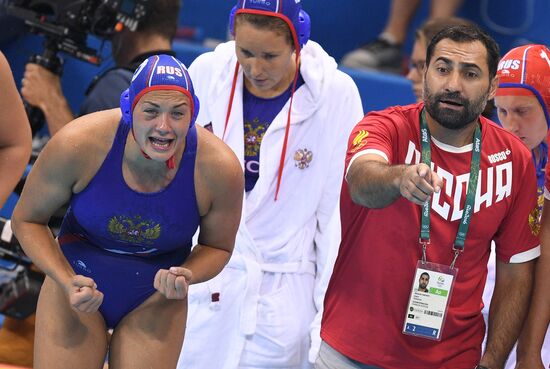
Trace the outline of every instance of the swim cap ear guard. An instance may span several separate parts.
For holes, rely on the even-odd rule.
[[[131,124],[132,122],[132,116],[131,105],[129,99],[129,90],[128,88],[122,92],[120,98],[120,107],[122,114],[122,119],[127,123]]]
[[[235,36],[235,15],[242,13],[256,14],[279,17],[284,20],[289,26],[293,35],[300,45],[294,45],[300,49],[306,44],[310,37],[311,27],[311,22],[310,17],[301,7],[300,1],[292,0],[275,0],[271,1],[261,0],[238,0],[237,4],[232,9],[229,18],[229,28],[232,35]]]
[[[183,93],[190,98],[192,105],[192,116],[190,126],[194,126],[200,107],[199,99],[195,94],[191,79],[186,68],[181,61],[169,55],[153,55],[144,61],[135,71],[128,89],[124,90],[121,94],[120,99],[120,107],[124,121],[131,124],[133,109],[141,97],[146,93],[153,90],[175,90]]]

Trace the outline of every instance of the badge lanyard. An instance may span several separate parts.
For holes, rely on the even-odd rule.
[[[453,246],[454,257],[450,266],[428,262],[426,255],[426,249],[430,241],[430,217],[431,201],[427,201],[423,204],[421,213],[420,242],[422,246],[422,260],[418,261],[405,314],[405,319],[402,333],[428,339],[440,341],[452,293],[458,270],[455,266],[457,258],[464,249],[466,237],[473,212],[479,174],[481,151],[481,130],[478,124],[475,129],[469,180],[463,212]],[[420,129],[422,152],[422,163],[431,166],[431,138],[423,109],[420,119]]]
[[[463,252],[467,233],[473,212],[479,174],[481,151],[481,130],[478,123],[474,133],[473,147],[468,187],[462,216],[455,240],[453,246],[453,250],[455,253],[453,260],[450,266],[453,270],[456,261],[461,252]],[[420,243],[422,246],[422,262],[426,263],[426,250],[427,246],[430,242],[430,219],[431,201],[426,201],[422,206],[420,236]],[[430,144],[431,138],[425,116],[425,110],[423,109],[421,114],[420,125],[420,130],[422,151],[421,155],[422,163],[431,166],[431,149]]]

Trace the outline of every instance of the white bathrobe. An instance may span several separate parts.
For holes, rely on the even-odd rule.
[[[226,268],[212,281],[190,286],[189,307],[185,340],[177,369],[283,368],[296,369],[310,368],[317,354],[320,343],[319,331],[324,296],[340,241],[339,197],[342,180],[347,141],[353,127],[364,116],[357,87],[351,78],[337,69],[337,63],[316,43],[310,40],[302,50],[300,71],[305,83],[295,92],[291,115],[290,132],[278,200],[274,201],[279,164],[289,106],[289,100],[266,130],[260,149],[259,179],[244,201],[242,218],[233,254]],[[220,45],[213,51],[200,56],[188,68],[201,106],[197,121],[200,125],[212,124],[214,134],[222,138],[236,63],[235,44],[231,41]],[[225,141],[235,152],[242,165],[244,161],[243,94],[243,75],[240,67]],[[312,153],[311,161],[299,160],[306,149]]]

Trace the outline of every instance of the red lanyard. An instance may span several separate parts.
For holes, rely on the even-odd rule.
[[[285,159],[290,128],[290,119],[294,94],[296,87],[298,76],[299,71],[299,67],[298,60],[299,55],[297,52],[296,57],[296,69],[291,92],[290,102],[285,131],[285,134],[280,159],[278,172],[277,183],[276,191],[274,200],[277,201],[281,183]],[[236,86],[237,77],[238,77],[239,64],[237,61],[235,69],[232,85],[229,101],[228,110],[226,115],[226,119],[224,127],[224,131],[222,136],[222,140],[225,141],[225,136],[231,112]]]

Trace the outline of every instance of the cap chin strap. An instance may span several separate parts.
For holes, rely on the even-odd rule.
[[[169,159],[165,161],[166,167],[169,169],[174,169],[175,167],[175,160],[174,155],[169,158]],[[143,157],[149,160],[152,160],[150,156],[145,153],[138,144],[138,146]],[[137,145],[137,140],[136,140],[134,131],[132,126],[131,130],[133,138]]]

